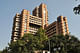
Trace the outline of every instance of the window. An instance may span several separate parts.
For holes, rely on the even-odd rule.
[[[20,23],[16,22],[16,26],[19,26],[19,24]]]
[[[17,18],[16,17],[16,21],[19,21],[21,19]]]
[[[15,31],[18,31],[20,29],[17,27],[16,26]]]
[[[17,40],[17,37],[14,37],[14,40]]]
[[[67,32],[66,23],[67,22],[64,22],[64,26],[65,32]]]
[[[23,31],[26,32],[26,30]]]
[[[59,16],[58,21],[59,22],[61,22],[61,18]]]
[[[18,36],[18,32],[14,32],[14,36]]]

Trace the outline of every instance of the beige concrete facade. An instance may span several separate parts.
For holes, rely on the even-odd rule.
[[[37,16],[41,18],[42,18],[42,27],[43,29],[48,26],[48,15],[47,6],[46,5],[42,3],[43,4],[39,4],[41,5],[39,6],[34,9],[32,14],[34,15],[32,16]]]
[[[13,25],[12,34],[12,39],[11,37],[12,40],[10,41],[15,41],[21,37],[23,37],[24,34],[27,33],[35,34],[40,27],[42,27],[42,18],[38,18],[40,17],[30,15],[30,12],[29,11],[24,9],[25,10],[22,10],[21,14],[18,15],[17,13],[15,17],[14,18],[14,19],[13,23],[14,21]],[[21,30],[17,31],[17,29],[15,30],[16,29],[14,28],[19,28]],[[17,22],[16,19],[19,19]],[[15,25],[19,25],[19,27],[17,26]],[[16,36],[16,34],[17,34],[17,35]]]
[[[20,22],[21,21],[20,18],[21,18],[19,13],[17,13],[13,20],[13,24],[12,33],[11,41],[15,41],[19,38],[21,37],[19,36],[20,34],[21,29]]]
[[[46,32],[46,36],[47,35],[50,37],[54,35],[58,35],[58,34],[62,35],[60,34],[64,35],[69,34],[68,23],[67,22],[67,18],[62,16],[58,16],[60,17],[57,17],[57,21],[56,21],[52,23],[47,27],[45,28]]]
[[[48,24],[48,12],[46,4],[42,4],[44,3],[41,4],[33,10],[32,15],[30,15],[30,11],[29,11],[25,9],[23,9],[21,13],[17,13],[14,18],[13,21],[13,25],[12,34],[11,41],[15,41],[19,39],[19,38],[24,36],[25,33],[29,33],[34,34],[37,32],[40,27],[41,27],[46,30],[45,34],[46,32],[46,35],[51,36],[55,34],[61,34],[66,35],[64,34],[69,34],[68,23],[67,22],[67,18],[62,16],[60,16],[56,19],[58,20],[50,24]]]
[[[33,15],[30,15],[30,11],[29,11],[25,9],[23,9],[21,13],[20,15],[19,13],[19,17],[17,16],[18,14],[16,14],[16,17],[15,15],[13,22],[14,20],[13,28],[14,28],[18,27],[14,25],[18,22],[15,20],[17,17],[19,18],[19,23],[18,21],[19,24],[16,25],[19,25],[19,30],[20,28],[19,32],[13,32],[16,30],[12,29],[12,41],[15,41],[21,37],[23,37],[24,34],[27,33],[35,34],[41,26],[44,30],[44,27],[48,25],[48,19],[47,8],[45,4],[40,4],[40,6],[36,7],[33,11]],[[13,33],[18,33],[17,36],[15,36],[16,34]],[[44,11],[44,9],[45,9],[45,10]]]

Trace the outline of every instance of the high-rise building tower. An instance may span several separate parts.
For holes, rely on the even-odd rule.
[[[21,15],[18,13],[17,13],[14,18],[13,20],[13,24],[12,33],[11,41],[15,41],[20,38],[21,28],[20,24],[21,26]]]
[[[47,6],[46,5],[42,3],[42,4],[39,5],[41,6],[37,6],[33,11],[31,16],[30,13],[30,11],[23,9],[21,13],[17,13],[14,18],[13,21],[13,25],[12,34],[11,41],[15,41],[24,36],[25,33],[29,33],[34,34],[37,32],[40,27],[43,27],[41,28],[45,29],[46,33],[45,31],[46,35],[50,36],[49,37],[55,34],[61,34],[66,35],[64,34],[69,34],[68,23],[67,22],[67,18],[62,16],[60,16],[56,19],[58,20],[48,25],[48,13]]]
[[[44,4],[39,5],[41,6],[36,7],[33,11],[33,16],[36,16],[42,18],[42,28],[45,29],[43,28],[48,26],[48,15],[47,6]]]
[[[27,10],[23,9],[20,15],[18,12],[14,18],[14,21],[12,33],[12,41],[15,41],[21,37],[23,37],[24,34],[27,33],[35,34],[40,27],[42,27],[44,30],[44,27],[48,25],[48,19],[47,6],[45,4],[41,4],[38,8],[37,6],[33,11],[33,15],[30,15],[30,12]]]
[[[58,30],[58,34],[64,34],[62,35],[69,34],[68,23],[67,22],[67,18],[62,16],[59,16],[57,19]]]

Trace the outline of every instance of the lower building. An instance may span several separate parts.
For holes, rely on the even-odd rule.
[[[68,23],[67,22],[67,18],[62,16],[58,16],[60,17],[57,17],[57,21],[54,22],[49,25],[47,25],[49,26],[45,28],[46,32],[46,36],[47,34],[49,38],[50,37],[54,35],[60,35],[58,34],[63,35],[69,34]]]

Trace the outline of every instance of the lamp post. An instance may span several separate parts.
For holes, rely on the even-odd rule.
[[[50,40],[48,40],[49,46],[49,53],[50,53]]]

